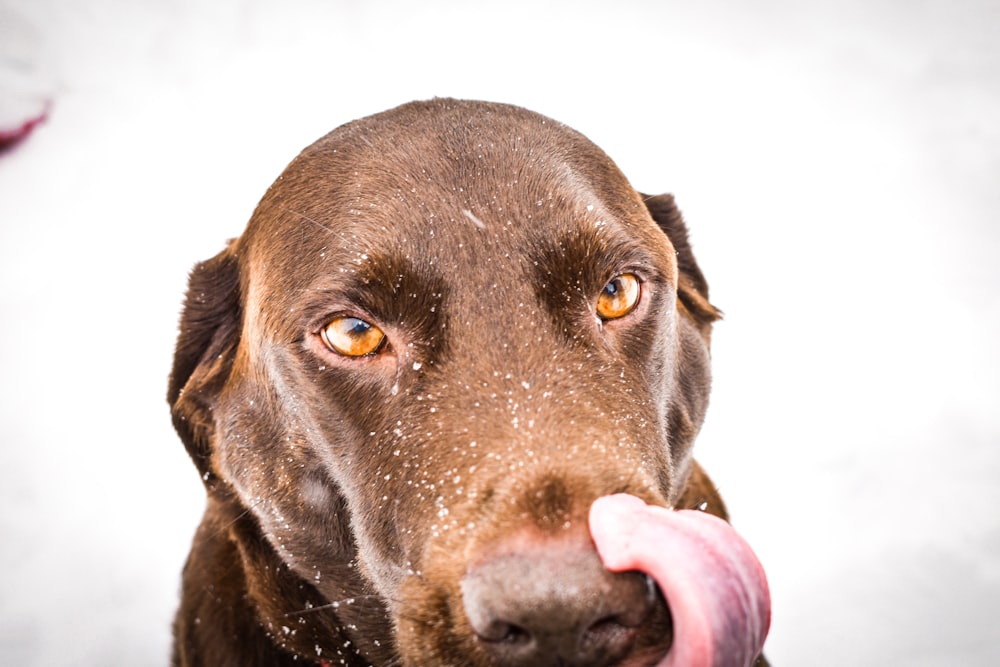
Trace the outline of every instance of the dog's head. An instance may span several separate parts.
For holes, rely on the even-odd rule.
[[[507,105],[438,100],[408,105],[343,126],[304,150],[265,194],[243,235],[192,273],[169,390],[175,426],[204,478],[211,500],[245,510],[262,539],[243,534],[242,559],[262,620],[286,648],[311,656],[323,630],[281,633],[282,619],[311,607],[323,610],[295,617],[299,623],[337,626],[358,653],[374,664],[556,664],[616,664],[661,642],[669,618],[655,599],[631,620],[608,610],[601,632],[624,636],[600,648],[601,659],[547,657],[517,651],[519,625],[494,613],[492,596],[556,601],[592,581],[612,601],[620,584],[648,600],[644,582],[599,572],[586,526],[587,509],[599,496],[625,491],[656,505],[678,505],[692,475],[691,447],[704,416],[709,392],[709,332],[716,315],[672,197],[638,195],[608,157],[578,133],[539,115]],[[507,581],[522,581],[522,594],[500,592]],[[644,624],[661,628],[655,638],[642,636]],[[285,575],[269,571],[276,553]],[[562,572],[571,584],[550,585]]]

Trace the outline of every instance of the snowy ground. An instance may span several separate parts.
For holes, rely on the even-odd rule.
[[[692,228],[696,251],[726,317],[715,337],[716,393],[699,449],[770,575],[776,615],[767,650],[776,665],[1000,665],[1000,148],[1000,3],[974,0],[891,0],[643,2],[282,2],[266,0],[0,0],[0,103],[48,93],[55,100],[50,121],[0,162],[0,665],[165,665],[179,571],[203,503],[199,481],[170,425],[163,394],[187,269],[239,233],[265,188],[300,148],[344,121],[413,99],[444,95],[514,102],[567,122],[604,147],[642,191],[674,191]]]

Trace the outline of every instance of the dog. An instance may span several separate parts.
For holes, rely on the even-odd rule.
[[[673,642],[671,611],[651,579],[638,572],[611,573],[601,565],[587,530],[587,510],[598,497],[627,492],[654,506],[697,508],[725,519],[726,507],[691,451],[710,398],[710,329],[721,313],[713,306],[673,196],[638,194],[607,155],[580,134],[541,115],[508,105],[439,99],[413,103],[342,126],[301,152],[264,195],[242,235],[191,272],[168,391],[173,423],[204,482],[208,503],[183,574],[180,606],[174,624],[174,666],[327,665],[517,667],[539,666],[616,667],[657,664]]]

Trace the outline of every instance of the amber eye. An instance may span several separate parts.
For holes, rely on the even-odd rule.
[[[381,347],[386,336],[380,329],[365,321],[357,318],[344,316],[335,318],[327,324],[320,334],[323,341],[331,350],[339,354],[350,357],[359,357],[376,353]]]
[[[638,302],[640,294],[640,284],[638,279],[635,275],[626,273],[616,277],[605,286],[598,298],[596,310],[598,315],[604,320],[610,320],[620,318],[631,312]]]

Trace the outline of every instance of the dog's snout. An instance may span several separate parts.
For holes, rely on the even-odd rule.
[[[498,667],[521,667],[559,665],[579,667],[598,667],[616,664],[629,655],[655,606],[663,603],[651,581],[640,573],[611,573],[605,569],[594,551],[573,545],[556,544],[494,556],[469,569],[461,584],[465,612],[482,649]]]

